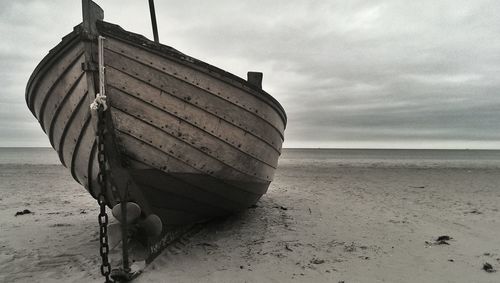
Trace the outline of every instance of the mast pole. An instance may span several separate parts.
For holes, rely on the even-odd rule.
[[[152,26],[154,38],[155,43],[159,43],[159,41],[157,25],[156,17],[155,13],[154,0],[149,0],[149,4],[151,19]]]

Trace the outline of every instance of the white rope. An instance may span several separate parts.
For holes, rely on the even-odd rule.
[[[105,78],[104,55],[104,42],[105,38],[99,35],[98,40],[98,57],[99,79],[99,92],[96,96],[93,102],[91,103],[90,108],[91,110],[96,111],[102,106],[102,110],[105,111],[107,110],[107,107],[105,91]]]
[[[90,106],[90,109],[96,111],[102,106],[104,108],[101,110],[105,111],[107,110],[106,95],[101,95],[99,92],[96,96],[96,97]]]
[[[104,43],[105,37],[99,36],[98,39],[98,58],[99,78],[99,93],[103,95],[105,95],[105,76],[104,55]]]

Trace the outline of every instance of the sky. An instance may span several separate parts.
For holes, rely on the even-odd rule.
[[[183,1],[155,0],[160,42],[173,47],[184,53],[245,78],[247,71],[260,71],[264,73],[263,88],[281,102],[288,116],[284,147],[383,148],[447,148],[500,149],[500,1],[421,0],[417,1],[375,1],[253,0]],[[0,50],[0,146],[50,146],[48,139],[25,104],[24,93],[29,76],[39,62],[73,27],[81,22],[81,1],[77,0],[0,0],[0,30],[2,35]],[[128,30],[152,38],[148,0],[101,0],[96,2],[104,9],[105,20],[119,25]]]

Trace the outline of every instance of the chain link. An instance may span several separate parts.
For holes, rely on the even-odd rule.
[[[108,257],[109,249],[107,229],[108,225],[108,216],[106,212],[106,208],[107,200],[106,196],[107,188],[106,163],[106,158],[104,149],[105,129],[105,120],[103,108],[99,106],[98,113],[97,142],[98,148],[98,158],[99,172],[97,177],[100,188],[100,191],[97,198],[98,203],[100,207],[100,212],[98,216],[99,228],[100,255],[102,259],[100,270],[102,275],[105,277],[106,283],[113,282],[110,278],[111,268]]]

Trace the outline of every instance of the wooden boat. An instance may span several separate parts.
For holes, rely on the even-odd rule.
[[[286,115],[281,105],[261,88],[259,74],[249,72],[249,80],[244,80],[220,69],[184,54],[170,47],[151,41],[140,35],[126,31],[116,25],[104,22],[102,10],[90,0],[83,0],[83,23],[75,27],[38,65],[29,79],[26,90],[26,102],[57,152],[63,165],[69,169],[74,179],[87,189],[94,198],[102,191],[97,178],[99,170],[94,116],[89,107],[99,92],[99,80],[102,80],[107,99],[109,122],[107,128],[113,138],[113,146],[121,162],[121,172],[134,183],[129,199],[141,207],[143,216],[154,214],[159,216],[164,225],[184,225],[239,211],[257,202],[267,190],[276,169],[284,137]],[[110,208],[120,202],[109,188],[104,192]],[[98,56],[103,57],[104,77],[99,75]],[[103,45],[97,45],[99,36]]]

